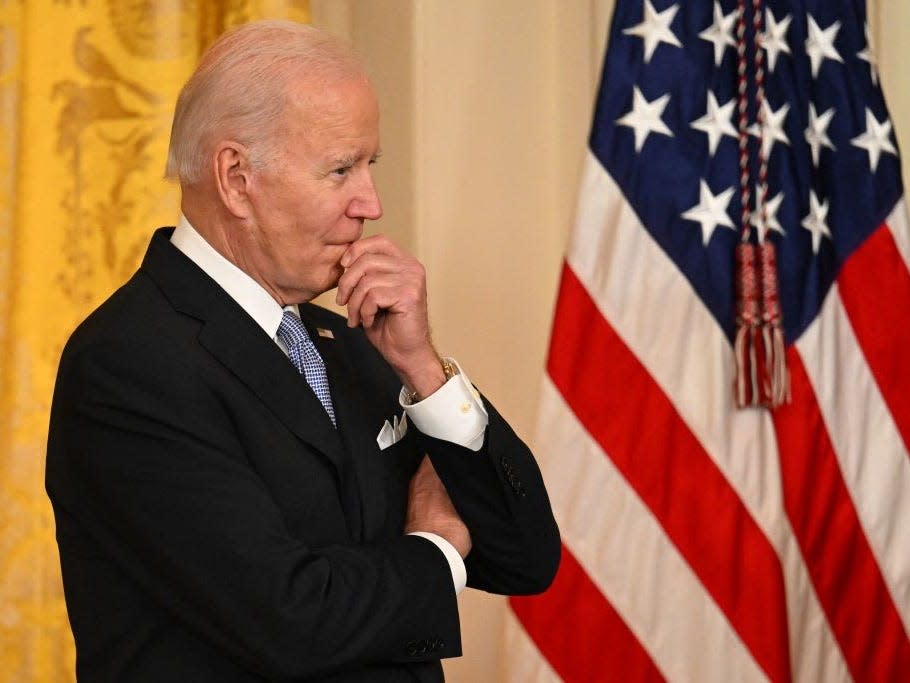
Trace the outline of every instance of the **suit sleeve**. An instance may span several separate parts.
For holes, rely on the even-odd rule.
[[[462,446],[421,434],[421,444],[430,457],[457,510],[471,533],[472,549],[466,560],[468,586],[495,593],[513,595],[532,594],[544,591],[554,579],[560,557],[560,538],[540,472],[533,455],[488,400],[483,397],[489,420],[481,450],[476,452]]]
[[[405,536],[372,546],[342,545],[314,548],[289,533],[268,491],[251,467],[219,398],[188,362],[181,368],[179,355],[153,347],[124,349],[121,342],[65,352],[55,392],[48,449],[47,488],[54,504],[93,540],[94,550],[110,558],[142,590],[187,627],[246,668],[270,679],[297,679],[379,662],[420,662],[461,654],[458,615],[449,569],[440,551],[424,538]]]

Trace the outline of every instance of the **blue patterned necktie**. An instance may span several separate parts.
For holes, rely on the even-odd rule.
[[[287,346],[291,362],[305,378],[308,383],[325,409],[333,424],[337,426],[324,362],[314,345],[300,318],[291,311],[285,311],[278,329],[278,336]]]

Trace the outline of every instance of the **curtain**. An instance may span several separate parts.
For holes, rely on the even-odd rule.
[[[122,0],[0,0],[0,673],[5,681],[56,682],[74,679],[74,646],[64,605],[52,511],[43,487],[44,459],[49,409],[57,364],[63,345],[74,327],[136,269],[153,228],[175,222],[180,190],[162,179],[172,111],[179,88],[191,72],[201,52],[226,28],[264,16],[308,21],[308,0],[167,0],[126,2]]]

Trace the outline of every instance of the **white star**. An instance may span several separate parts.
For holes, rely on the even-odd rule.
[[[734,138],[738,138],[738,134],[731,121],[736,101],[732,99],[720,108],[713,92],[708,91],[707,96],[706,114],[691,123],[692,127],[707,134],[710,154],[714,155],[722,135],[727,135]]]
[[[650,102],[647,101],[637,86],[633,87],[633,105],[630,111],[615,122],[618,124],[632,128],[634,132],[636,152],[640,152],[643,145],[650,133],[654,132],[673,137],[673,133],[661,119],[663,112],[670,99],[669,92]]]
[[[786,34],[792,19],[792,15],[787,15],[778,23],[770,9],[766,9],[766,29],[760,36],[760,44],[766,50],[768,57],[769,69],[772,73],[775,68],[778,55],[783,52],[789,55],[792,54],[786,39]]]
[[[814,191],[810,189],[810,212],[803,220],[801,226],[811,233],[812,239],[812,248],[814,253],[818,254],[818,249],[823,235],[831,239],[832,236],[826,223],[826,219],[829,208],[829,201],[820,202]]]
[[[873,47],[868,22],[865,25],[866,48],[857,53],[857,57],[869,63],[870,71],[870,75],[873,83],[877,85],[877,57]]]
[[[772,110],[766,98],[762,102],[762,124],[761,128],[762,152],[765,159],[769,159],[775,141],[790,145],[789,139],[783,129],[786,116],[789,110],[789,104],[785,104],[776,111]],[[755,137],[759,137],[759,124],[755,123],[749,127],[748,132]]]
[[[875,173],[882,152],[897,155],[897,150],[889,139],[892,129],[892,124],[887,117],[881,123],[877,121],[868,106],[866,110],[866,132],[852,139],[851,143],[855,146],[865,149],[869,155],[870,170]]]
[[[700,38],[713,43],[715,62],[716,66],[720,66],[726,46],[736,46],[733,36],[733,26],[737,19],[738,11],[736,10],[725,16],[719,2],[715,2],[713,23],[699,34]]]
[[[700,184],[700,196],[699,203],[681,214],[682,218],[700,223],[702,233],[703,243],[706,247],[712,234],[718,225],[734,230],[736,229],[727,212],[727,208],[734,192],[733,186],[715,196],[706,182],[701,179]]]
[[[827,129],[835,112],[834,107],[828,110],[819,116],[817,115],[814,103],[809,103],[809,125],[805,130],[805,137],[807,142],[810,146],[814,165],[818,168],[821,147],[826,147],[832,150],[836,149],[827,134]]]
[[[762,222],[761,209],[761,195],[760,188],[756,187],[756,210],[751,213],[750,218],[750,223],[758,232],[759,241],[763,242],[768,231],[774,231],[785,236],[785,232],[777,218],[777,213],[784,198],[784,193],[780,192],[773,199],[768,199],[765,205],[764,225]]]
[[[842,63],[842,59],[834,46],[834,42],[841,27],[840,21],[836,21],[827,28],[822,30],[811,15],[807,15],[808,19],[808,36],[806,42],[806,52],[810,58],[813,77],[817,77],[819,68],[824,59],[828,58]]]
[[[673,5],[662,12],[656,12],[650,0],[645,0],[643,22],[623,31],[627,35],[638,36],[644,40],[644,62],[648,63],[659,43],[664,42],[679,47],[683,47],[670,28],[672,22],[678,10],[678,4]]]

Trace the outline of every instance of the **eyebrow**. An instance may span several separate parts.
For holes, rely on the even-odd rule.
[[[338,157],[332,159],[329,164],[332,168],[338,168],[342,167],[344,168],[352,166],[356,163],[358,157],[351,155],[344,156]]]
[[[363,158],[363,155],[346,155],[335,158],[330,163],[330,165],[336,168],[341,167],[349,167],[355,165],[357,161]],[[377,161],[383,154],[381,150],[380,150],[370,157],[370,161]]]

